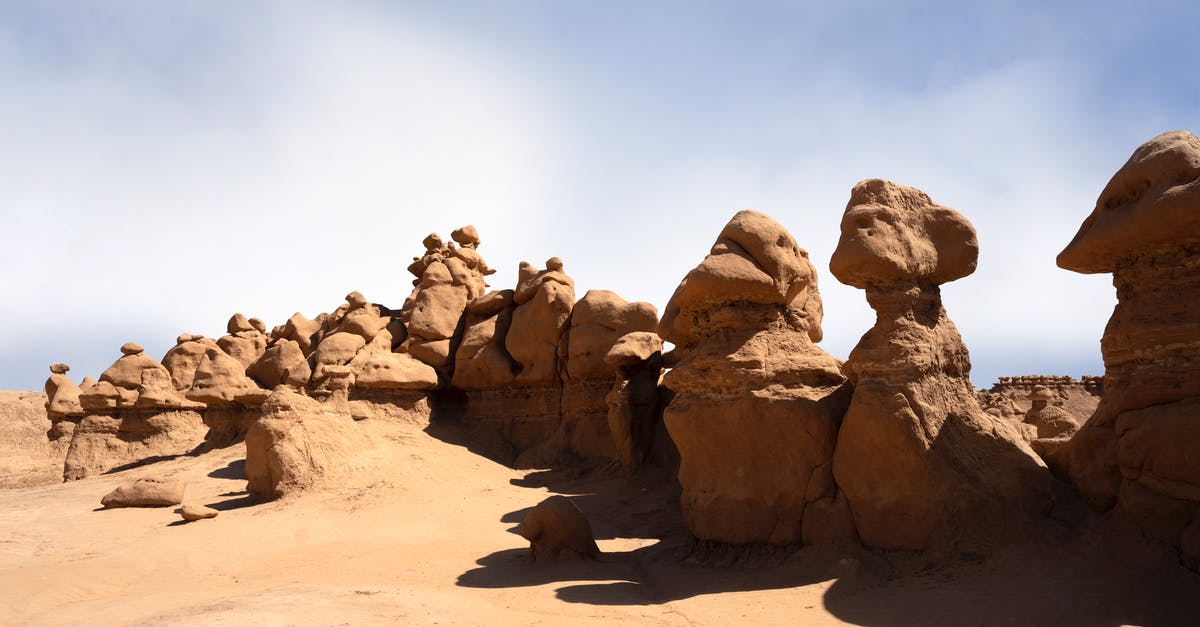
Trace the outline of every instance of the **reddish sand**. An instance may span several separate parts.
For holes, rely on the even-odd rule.
[[[516,471],[472,453],[454,427],[387,427],[388,441],[360,471],[284,501],[254,504],[245,493],[241,445],[70,483],[0,489],[0,624],[319,624],[598,624],[623,619],[642,624],[1049,624],[1060,625],[1193,624],[1200,615],[1200,576],[1179,567],[1171,553],[1083,521],[1086,532],[1068,532],[1070,525],[1052,523],[1039,541],[985,558],[884,555],[868,551],[807,548],[789,553],[770,551],[735,554],[690,545],[677,511],[678,488],[666,473],[653,471],[634,478],[571,478],[559,473]],[[525,541],[511,531],[525,510],[552,493],[569,494],[592,521],[603,556],[594,562],[528,565]],[[119,483],[142,476],[175,477],[188,481],[187,500],[222,510],[218,518],[183,524],[173,508],[98,510],[100,498]],[[10,448],[0,447],[8,472],[18,463]],[[1078,507],[1059,507],[1060,517],[1087,517]]]

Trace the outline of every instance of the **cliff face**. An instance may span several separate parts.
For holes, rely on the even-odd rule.
[[[1067,462],[1069,476],[1094,506],[1129,520],[1149,535],[1181,546],[1190,561],[1200,558],[1200,448],[1200,140],[1188,132],[1167,132],[1142,145],[1114,176],[1100,196],[1095,209],[1057,260],[1062,268],[1084,273],[1112,272],[1118,303],[1100,341],[1105,367],[1104,394],[1094,414],[1070,443]]]

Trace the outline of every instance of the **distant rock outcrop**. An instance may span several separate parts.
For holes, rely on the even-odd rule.
[[[974,228],[959,212],[936,204],[921,191],[880,180],[866,180],[855,186],[841,223],[842,234],[829,266],[838,281],[865,290],[868,302],[877,314],[877,321],[853,350],[843,368],[856,388],[839,432],[832,474],[848,500],[858,534],[865,544],[881,548],[918,550],[949,546],[960,540],[979,540],[1019,529],[1011,521],[1043,515],[1052,506],[1051,476],[1012,422],[982,412],[969,379],[970,361],[967,349],[942,306],[939,285],[973,273],[978,250]]]
[[[663,415],[666,426],[679,451],[683,515],[694,536],[704,540],[736,544],[787,544],[849,534],[849,512],[833,481],[832,465],[837,429],[851,395],[837,360],[813,344],[821,337],[821,307],[816,274],[806,253],[783,227],[764,214],[742,210],[724,227],[707,257],[684,278],[665,309],[657,334],[676,345],[671,369],[664,377],[664,385],[675,394]]]
[[[1064,450],[1061,464],[1067,466],[1069,477],[1097,509],[1114,511],[1150,536],[1182,547],[1185,558],[1194,566],[1200,565],[1200,402],[1200,252],[1200,139],[1186,131],[1164,133],[1139,147],[1103,190],[1094,210],[1056,261],[1061,268],[1083,273],[1112,273],[1118,301],[1100,342],[1105,365],[1104,392],[1097,409]]]

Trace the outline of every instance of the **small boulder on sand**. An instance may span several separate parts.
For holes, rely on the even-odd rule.
[[[570,499],[559,494],[546,499],[530,510],[523,521],[516,530],[519,535],[530,541],[530,563],[536,562],[540,558],[548,557],[552,559],[563,557],[570,559],[595,558],[600,552],[595,542],[591,527],[586,517]]]
[[[190,522],[206,519],[214,518],[219,514],[218,510],[203,505],[193,504],[187,504],[182,506],[179,512],[183,520]]]
[[[102,498],[101,503],[104,508],[133,507],[149,507],[177,505],[182,502],[186,485],[182,480],[147,478],[124,483]]]

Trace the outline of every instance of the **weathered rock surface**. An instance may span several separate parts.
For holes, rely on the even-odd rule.
[[[1112,273],[1118,302],[1100,343],[1105,365],[1104,392],[1096,411],[1071,441],[1066,455],[1069,477],[1094,506],[1129,520],[1147,534],[1177,545],[1196,546],[1194,551],[1185,550],[1185,560],[1200,560],[1200,547],[1184,542],[1189,530],[1200,526],[1200,412],[1200,226],[1200,139],[1186,131],[1164,133],[1139,147],[1103,190],[1093,212],[1058,258],[1058,266],[1081,273]]]
[[[179,511],[182,519],[189,522],[194,522],[199,520],[215,518],[220,514],[218,510],[203,505],[193,504],[184,504]]]
[[[943,308],[938,285],[973,273],[978,249],[973,226],[956,211],[936,204],[919,190],[870,179],[855,186],[842,221],[842,236],[829,264],[833,275],[843,283],[864,289],[878,319],[853,350],[843,369],[856,387],[837,438],[832,474],[848,501],[857,533],[865,544],[881,548],[917,550],[944,547],[963,541],[988,541],[996,535],[1019,532],[1013,521],[1035,518],[1047,512],[1052,503],[1050,474],[1012,422],[982,412],[969,379],[970,362],[967,349]]]
[[[137,507],[157,507],[177,505],[182,502],[186,486],[185,482],[179,480],[169,479],[144,478],[122,484],[102,498],[101,503],[104,508]]]
[[[227,335],[217,339],[218,346],[228,354],[241,363],[243,370],[258,360],[266,349],[267,337],[259,327],[263,325],[259,320],[257,326],[240,313],[236,313],[227,323]]]
[[[551,258],[547,262],[545,270],[539,271],[527,262],[522,262],[519,271],[519,284],[513,295],[514,308],[511,323],[505,338],[505,347],[520,369],[514,380],[519,385],[541,385],[557,383],[560,379],[557,369],[559,348],[575,299],[573,280],[564,273],[561,259]]]
[[[84,412],[79,399],[81,389],[65,374],[70,369],[67,364],[57,363],[50,366],[51,375],[45,383],[44,387],[47,398],[46,409],[48,415],[52,422],[58,422],[64,419],[82,417]]]
[[[303,348],[298,341],[281,337],[272,343],[264,352],[262,356],[246,369],[246,374],[266,389],[272,389],[282,384],[298,388],[305,387],[311,377],[312,371]]]
[[[251,425],[245,437],[247,490],[262,498],[276,498],[307,488],[323,477],[343,471],[352,466],[356,456],[371,448],[371,442],[359,429],[350,414],[348,394],[348,368],[331,367],[332,396],[323,403],[282,385],[272,392],[262,406],[262,416]]]
[[[455,388],[467,390],[496,389],[513,384],[516,363],[506,349],[505,342],[512,318],[514,290],[502,290],[486,293],[467,304],[467,317],[464,334],[455,355],[455,367],[452,381]]]
[[[820,335],[820,307],[814,268],[789,233],[764,213],[740,211],[721,232],[707,257],[684,278],[665,310],[657,334],[676,344],[674,365],[662,380],[674,395],[663,416],[666,426],[679,451],[683,514],[690,530],[699,539],[734,544],[790,544],[817,535],[813,530],[840,527],[835,519],[849,516],[833,481],[831,466],[838,426],[850,394],[837,360],[812,344]]]
[[[195,372],[207,351],[211,348],[219,348],[214,340],[198,335],[184,333],[178,336],[176,345],[167,352],[162,361],[163,366],[170,372],[172,382],[176,390],[186,393],[191,387]]]
[[[186,454],[194,450],[204,442],[208,431],[202,414],[195,410],[138,408],[89,412],[74,430],[63,466],[63,479],[75,480],[103,473],[115,468],[153,458],[166,458]]]
[[[636,472],[651,456],[658,424],[660,420],[658,388],[663,362],[662,354],[663,342],[655,332],[632,332],[620,338],[605,355],[605,363],[618,371],[612,387],[606,396],[608,429],[615,449],[616,460],[627,472]]]
[[[585,516],[569,498],[555,494],[531,509],[516,530],[519,535],[530,542],[530,563],[549,560],[595,558],[601,553],[595,542],[590,524]]]

